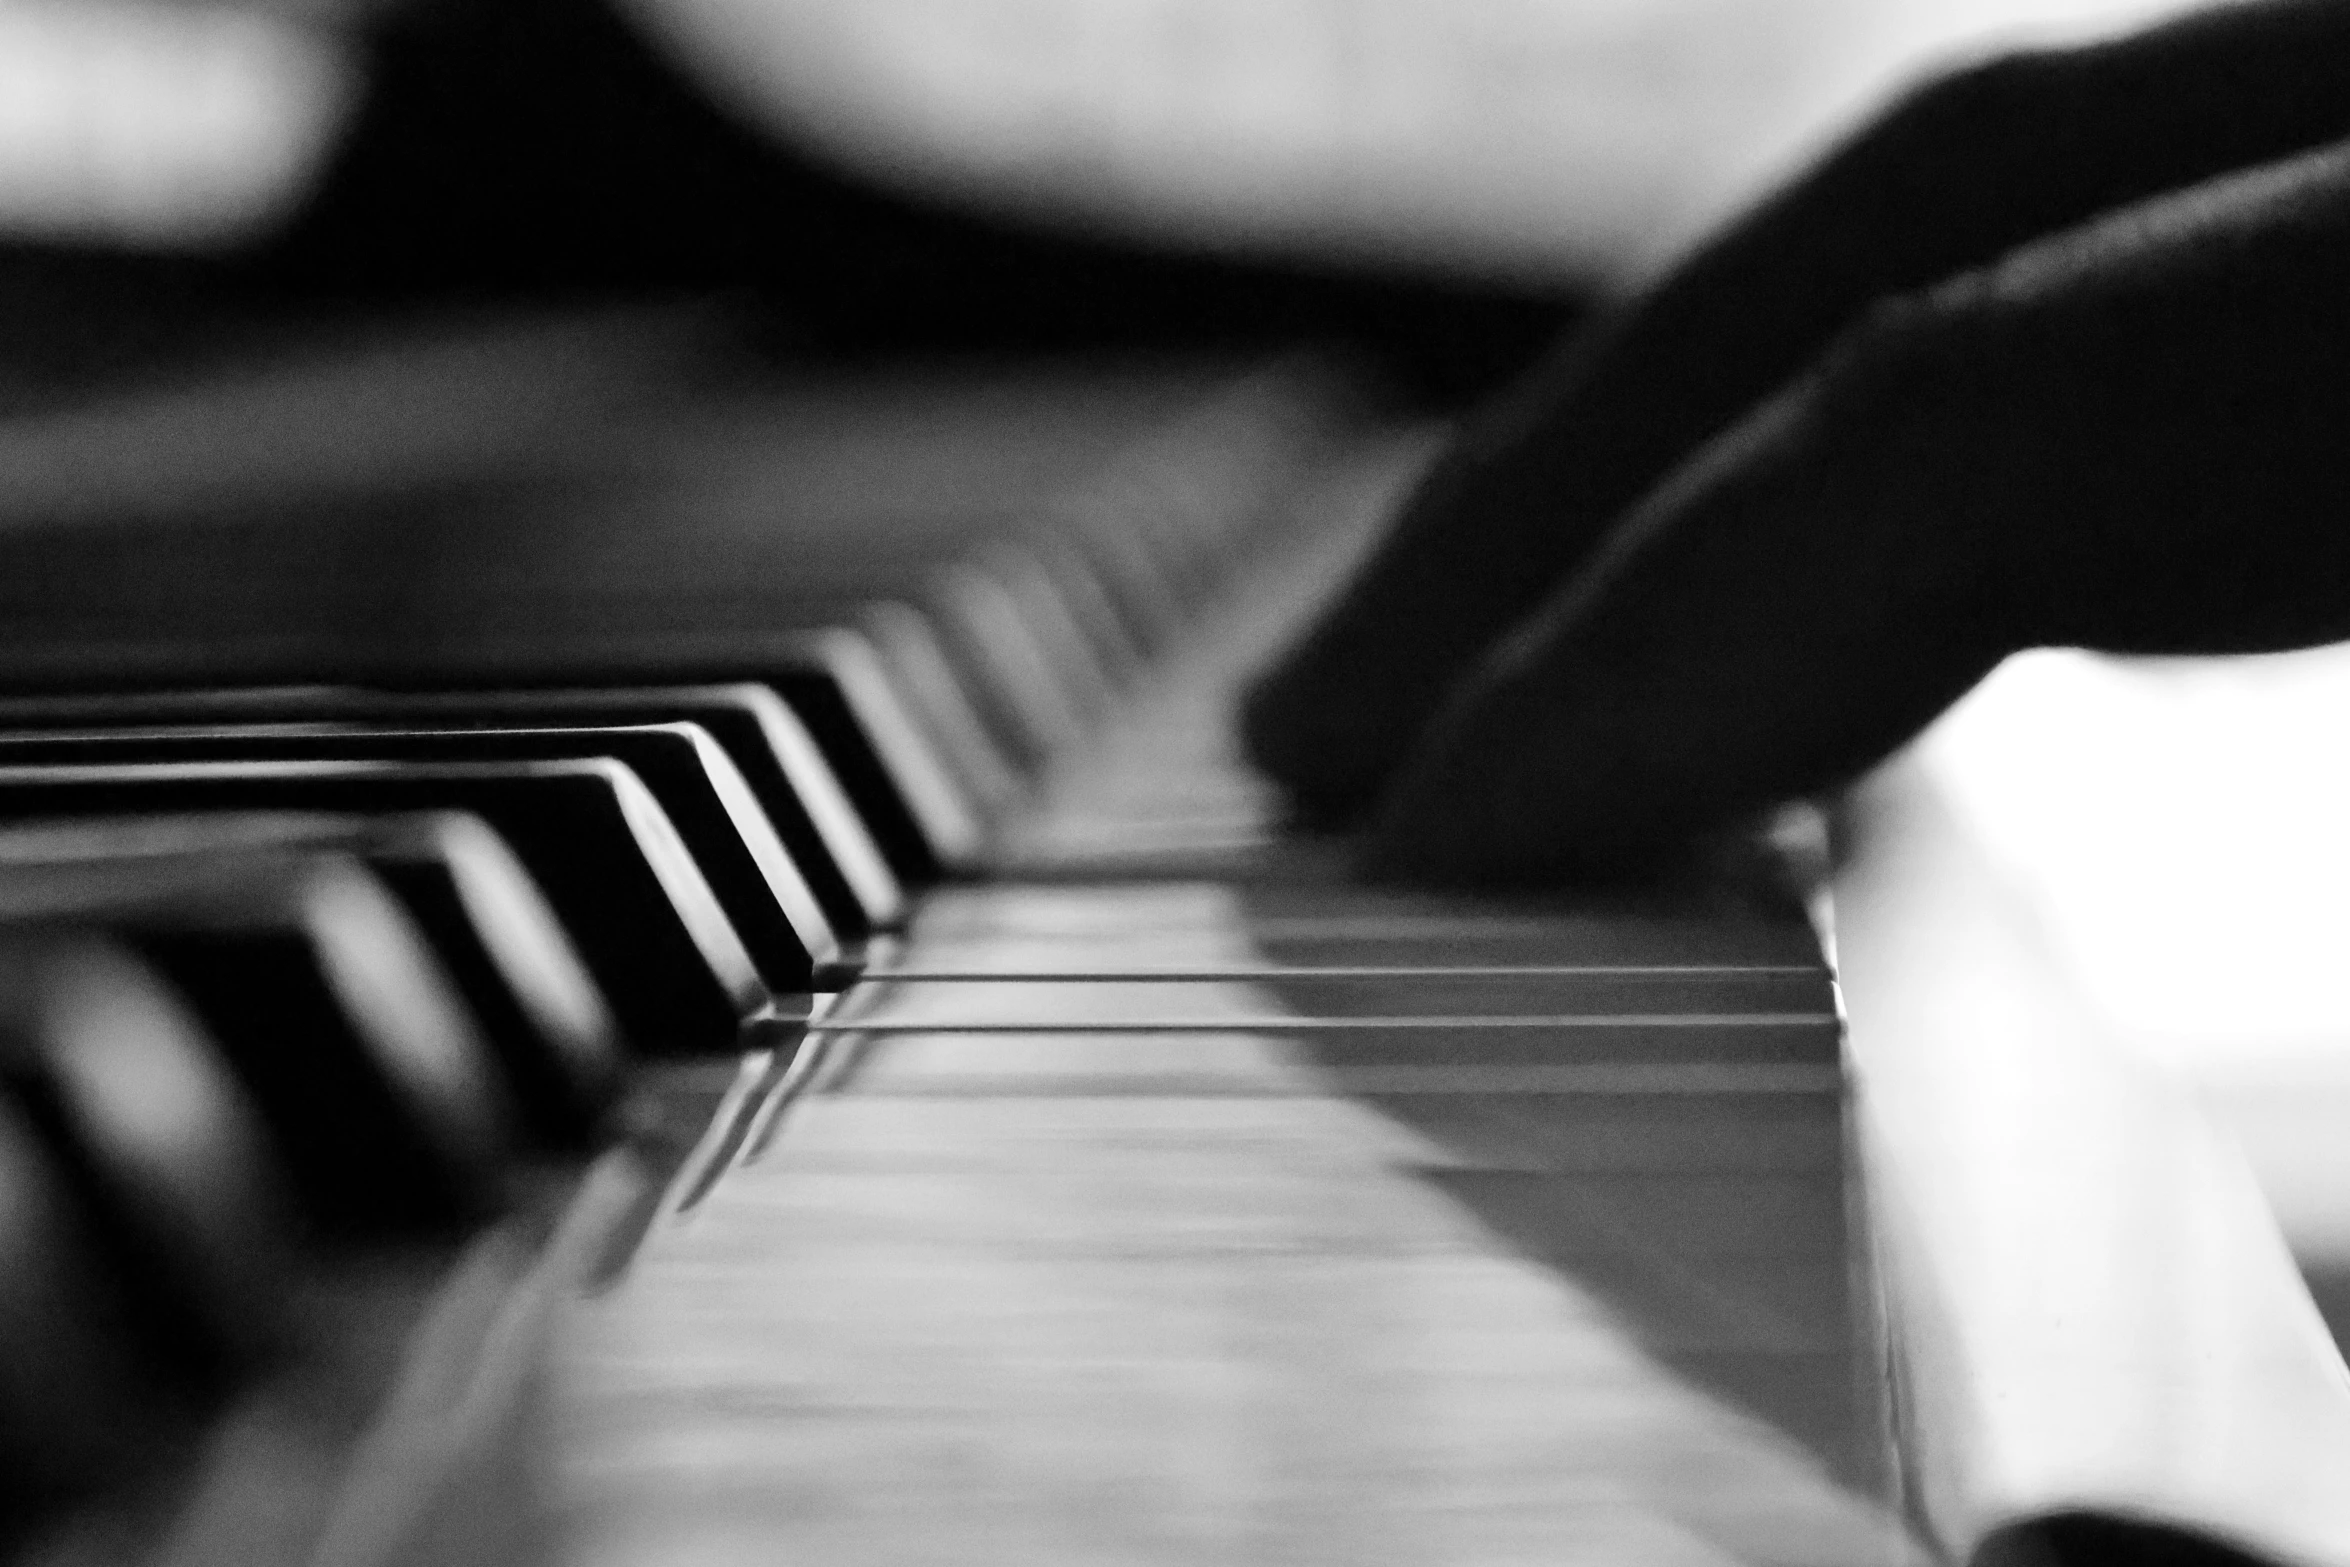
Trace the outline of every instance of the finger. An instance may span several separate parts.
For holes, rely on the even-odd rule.
[[[1244,746],[1308,819],[1335,823],[1356,817],[1390,779],[1447,693],[1504,630],[1520,621],[1587,560],[1619,516],[1700,445],[1816,358],[1874,300],[1924,287],[2115,207],[2350,133],[2350,7],[2320,3],[2232,6],[2130,38],[2075,50],[1999,58],[1923,87],[1813,170],[1698,251],[1589,340],[1575,345],[1470,429],[1422,487],[1383,546],[1301,642],[1251,690],[1241,713]]]
[[[1378,815],[1365,860],[1377,875],[1491,884],[1622,876],[1668,860],[1776,802],[1838,786],[1896,748],[2010,650],[2053,642],[2141,652],[2252,651],[2350,635],[2350,464],[2338,437],[2350,408],[2350,149],[2324,151],[2130,209],[1875,315],[1822,364],[1704,449],[1635,511],[1601,556],[1458,688]]]

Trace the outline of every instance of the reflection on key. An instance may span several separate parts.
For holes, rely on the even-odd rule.
[[[178,866],[192,874],[236,856],[321,851],[354,853],[379,875],[418,927],[469,1009],[495,1060],[528,1137],[551,1148],[585,1148],[598,1136],[619,1095],[625,1046],[609,1007],[529,873],[486,822],[459,812],[426,812],[378,817],[261,813],[109,819],[0,830],[0,878],[9,867],[99,865],[121,862]]]
[[[500,1207],[508,1118],[478,1037],[420,935],[382,884],[354,856],[309,853],[268,857],[248,855],[210,865],[119,862],[104,866],[16,867],[0,886],[0,913],[21,922],[92,924],[117,933],[185,997],[258,1107],[309,1216],[332,1234],[441,1227],[472,1220]]]
[[[203,760],[464,761],[614,760],[629,768],[654,794],[700,868],[770,989],[785,994],[806,993],[820,975],[837,985],[838,948],[820,908],[733,765],[697,725],[675,724],[618,728],[382,730],[322,726],[240,725],[65,732],[0,738],[0,765],[165,763]]]
[[[699,685],[652,684],[603,688],[386,690],[351,686],[297,686],[163,691],[67,697],[0,699],[0,731],[36,733],[130,728],[323,723],[385,728],[546,729],[678,723],[697,724],[727,753],[805,876],[836,931],[858,939],[904,918],[904,892],[807,727],[770,687],[754,682]]]
[[[622,1090],[623,1042],[606,1003],[538,887],[501,838],[477,817],[456,813],[378,819],[347,830],[361,856],[382,878],[420,928],[476,1021],[528,1137],[549,1148],[574,1151],[592,1148],[605,1134]]]
[[[283,1345],[282,1298],[288,1282],[286,1178],[248,1096],[183,1002],[116,940],[53,929],[49,934],[0,936],[0,1084],[80,1201],[94,1250],[115,1282],[161,1377],[181,1391],[215,1396]]]
[[[404,764],[279,762],[0,769],[0,819],[204,809],[372,812],[459,809],[478,813],[511,844],[560,916],[635,1045],[659,1055],[732,1049],[744,1021],[769,1013],[771,1000],[737,934],[660,806],[629,769],[605,760],[524,763]]]
[[[169,1426],[166,1410],[144,1378],[119,1301],[108,1288],[71,1195],[22,1112],[0,1098],[0,1539],[15,1544],[43,1516],[152,1459],[158,1435]]]

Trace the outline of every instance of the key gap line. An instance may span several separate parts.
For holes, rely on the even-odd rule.
[[[1556,964],[1447,966],[1406,964],[1366,966],[1316,965],[1256,965],[1107,969],[1091,971],[1003,970],[933,967],[869,970],[859,977],[861,985],[897,982],[1145,983],[1278,981],[1284,979],[1329,980],[1377,980],[1394,979],[1461,980],[1544,978],[1650,978],[1700,981],[1787,977],[1829,977],[1823,968],[1807,965],[1616,965]]]
[[[1293,1084],[1211,1078],[1174,1072],[1141,1076],[999,1072],[952,1075],[921,1073],[888,1076],[842,1085],[838,1097],[953,1100],[980,1098],[1207,1100],[1441,1096],[1540,1097],[1840,1096],[1846,1083],[1841,1066],[1789,1063],[1650,1065],[1634,1063],[1561,1064],[1480,1070],[1462,1066],[1316,1067],[1315,1080]]]
[[[952,1021],[865,1020],[832,1017],[809,1022],[810,1033],[941,1034],[1099,1033],[1108,1034],[1414,1030],[1419,1031],[1582,1028],[1672,1029],[1733,1027],[1766,1029],[1826,1027],[1839,1023],[1833,1012],[1730,1014],[1623,1014],[1379,1016],[1360,1018],[1254,1016],[1128,1020],[1083,1020],[1053,1019]]]

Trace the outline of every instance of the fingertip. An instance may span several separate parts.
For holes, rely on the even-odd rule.
[[[1651,883],[1677,874],[1686,857],[1671,840],[1634,839],[1607,825],[1556,815],[1508,810],[1470,790],[1430,797],[1411,791],[1384,804],[1358,839],[1353,866],[1362,879],[1377,883],[1478,892],[1511,893],[1561,889],[1616,890]]]
[[[1420,767],[1384,800],[1354,842],[1350,865],[1358,877],[1373,883],[1488,894],[1566,893],[1607,898],[1715,899],[1725,892],[1766,886],[1782,893],[1797,878],[1770,828],[1775,812],[1761,811],[1725,816],[1673,809],[1671,788],[1618,795],[1565,775],[1554,760],[1551,787],[1528,789],[1524,779],[1461,773],[1442,760]]]
[[[1424,886],[1496,891],[1619,884],[1640,879],[1645,868],[1665,855],[1648,813],[1607,796],[1605,758],[1588,754],[1575,724],[1551,722],[1512,683],[1487,680],[1460,694],[1394,785],[1377,801],[1359,841],[1357,867],[1369,879]]]
[[[1388,531],[1296,642],[1245,691],[1239,704],[1239,737],[1244,755],[1286,793],[1295,821],[1326,828],[1358,823],[1373,808],[1457,683],[1586,553],[1602,532],[1605,517],[1576,508],[1557,469],[1567,460],[1548,418],[1556,389],[1539,384],[1475,423],[1417,478]]]
[[[1238,705],[1237,733],[1244,758],[1283,792],[1292,825],[1318,830],[1340,829],[1359,820],[1377,795],[1401,743],[1380,747],[1371,733],[1378,715],[1369,711],[1359,683],[1322,669],[1310,644],[1296,649],[1246,687]]]

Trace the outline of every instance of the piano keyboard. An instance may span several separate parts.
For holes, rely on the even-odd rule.
[[[1352,888],[1296,850],[1265,844],[1262,800],[1221,754],[1229,687],[1289,621],[1281,600],[1329,581],[1310,560],[1230,607],[1008,836],[995,879],[929,893],[894,950],[822,1022],[805,1076],[771,1072],[743,1094],[739,1127],[645,1240],[621,1284],[563,1315],[544,1398],[549,1526],[580,1561],[724,1560],[770,1550],[824,1560],[1914,1561],[1888,1490],[1867,1301],[1854,1299],[1835,1001],[1808,928],[1783,907],[1537,912]]]
[[[1358,887],[1315,845],[1286,842],[1227,738],[1230,700],[1377,525],[1424,443],[1362,419],[1309,374],[849,390],[697,417],[689,438],[635,410],[621,455],[572,451],[521,488],[436,477],[425,510],[52,529],[10,535],[13,695],[0,712],[0,1014],[9,1063],[0,1123],[0,1457],[14,1559],[46,1563],[1300,1560],[1906,1563],[1927,1560],[1875,1257],[1836,987],[1801,908],[1771,888],[1505,906]],[[377,573],[271,568],[290,543]]]
[[[1267,803],[1223,740],[1229,692],[1334,576],[1412,464],[1412,441],[1349,422],[1309,382],[1275,373],[1225,386],[1129,391],[1124,409],[1002,416],[1009,452],[900,440],[794,494],[787,541],[744,539],[741,474],[672,542],[602,521],[447,549],[436,594],[404,604],[395,651],[341,626],[350,584],[307,579],[252,626],[241,602],[166,605],[165,578],[220,583],[220,539],[166,534],[126,583],[99,636],[18,635],[50,690],[0,705],[0,812],[21,823],[0,842],[28,986],[120,971],[169,1031],[148,1048],[228,1103],[201,1154],[274,1191],[139,1185],[162,1154],[53,1115],[18,1138],[71,1168],[48,1201],[96,1217],[9,1237],[62,1252],[96,1229],[84,1292],[137,1307],[89,1349],[181,1372],[198,1357],[145,1319],[198,1319],[212,1337],[299,1307],[280,1341],[209,1355],[165,1455],[66,1447],[18,1504],[36,1560],[132,1541],[147,1560],[455,1560],[523,1526],[574,1558],[672,1561],[739,1549],[857,1559],[1178,1551],[1203,1557],[1609,1555],[1901,1559],[1855,1369],[1835,996],[1808,929],[1789,906],[1568,912],[1463,906],[1358,889],[1271,833]],[[47,536],[20,550],[19,598],[52,623],[91,542]],[[27,1104],[54,1102],[86,1045],[60,1024],[25,1051]],[[203,1242],[123,1283],[105,1258],[153,1243],[186,1207]],[[41,1365],[14,1368],[11,1454],[34,1454]],[[324,1364],[389,1354],[360,1391],[301,1392]],[[171,688],[74,691],[99,667],[183,672]],[[522,554],[542,587],[479,615],[485,562],[513,582]],[[276,1254],[291,1284],[213,1278]],[[65,1275],[18,1320],[75,1311]],[[1056,442],[1078,450],[1056,487],[1035,480]],[[327,669],[346,684],[238,684]],[[202,1229],[269,1227],[267,1246]]]

